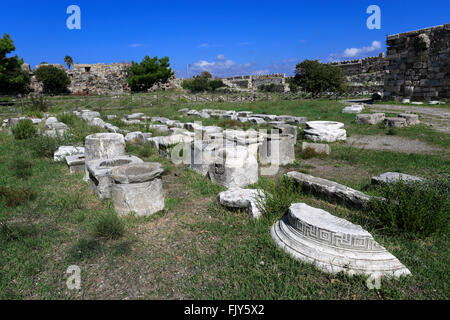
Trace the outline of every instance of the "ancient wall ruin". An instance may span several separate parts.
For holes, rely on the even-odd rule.
[[[131,64],[125,63],[112,63],[108,65],[101,63],[96,64],[75,64],[72,69],[67,71],[68,74],[71,79],[71,83],[69,87],[69,91],[74,94],[92,94],[96,95],[111,94],[120,94],[130,91],[127,80],[128,76],[128,69]]]
[[[286,80],[286,74],[269,74],[267,75],[253,75],[239,76],[227,78],[220,79],[228,86],[233,88],[237,88],[249,90],[255,90],[259,89],[263,85],[268,85],[272,84],[281,85],[285,87],[284,91],[288,91],[288,86]]]
[[[345,81],[348,87],[348,92],[353,95],[367,95],[376,92],[382,92],[383,90],[385,69],[387,64],[384,53],[382,53],[378,56],[365,58],[366,59],[361,59],[337,62],[330,63],[330,65],[337,66],[343,70]]]
[[[393,35],[387,37],[387,71],[385,77],[385,98],[412,98],[426,100],[435,100],[443,98],[450,98],[450,24],[447,24],[438,26],[404,33]]]

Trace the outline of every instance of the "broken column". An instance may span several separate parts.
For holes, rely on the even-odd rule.
[[[411,274],[409,270],[394,256],[373,239],[372,235],[361,227],[341,218],[336,217],[321,209],[311,207],[303,203],[295,203],[290,206],[288,214],[271,227],[271,236],[277,245],[295,258],[314,265],[325,272],[332,273],[344,272],[351,275],[356,274],[363,274],[375,277],[386,276],[398,277]]]
[[[161,175],[164,171],[160,163],[134,163],[132,164],[124,165],[113,169],[111,175],[113,182],[111,192],[116,212],[120,215],[122,215],[134,212],[139,216],[143,216],[150,215],[164,209],[164,199],[162,181]]]
[[[265,137],[259,151],[259,159],[261,164],[265,165],[269,164],[282,165],[286,165],[291,163],[295,161],[294,140],[294,136],[287,134],[270,134]]]
[[[86,170],[87,170],[91,188],[96,194],[100,199],[106,199],[111,197],[111,189],[113,182],[111,175],[113,169],[120,166],[133,163],[141,163],[144,161],[134,156],[127,155],[123,156],[120,156],[107,159],[99,159],[88,161],[86,161]]]
[[[123,134],[113,133],[98,133],[87,136],[85,140],[85,157],[86,163],[93,160],[98,159],[109,159],[114,157],[121,156],[125,155],[125,140]],[[86,175],[85,180],[88,181],[88,173],[86,169]]]

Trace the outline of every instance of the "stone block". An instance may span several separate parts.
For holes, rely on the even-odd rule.
[[[376,113],[372,114],[360,114],[356,115],[355,122],[358,123],[363,124],[367,124],[374,125],[379,123],[385,119],[385,114],[383,113]]]
[[[307,149],[311,149],[315,152],[319,154],[324,154],[329,155],[330,153],[330,146],[327,144],[314,143],[302,142],[302,151],[304,151]]]
[[[133,163],[120,166],[112,169],[111,176],[113,183],[111,189],[111,194],[116,212],[120,215],[128,214],[133,212],[139,216],[148,216],[164,209],[164,199],[161,175],[164,172],[162,166],[158,163]]]
[[[344,125],[343,123],[331,121],[310,121],[306,123],[306,128],[303,133],[305,139],[312,140],[316,142],[325,142],[346,141],[346,131],[347,130],[343,129]]]
[[[231,188],[226,191],[219,193],[215,201],[216,203],[228,208],[234,208],[241,209],[245,210],[248,215],[252,218],[259,218],[261,215],[261,210],[260,205],[263,205],[265,201],[265,196],[263,190],[259,189],[249,189],[235,188]]]

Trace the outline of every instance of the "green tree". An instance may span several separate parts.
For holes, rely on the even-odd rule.
[[[208,79],[200,76],[194,76],[193,78],[184,80],[182,84],[183,89],[188,90],[193,93],[206,91],[209,90]]]
[[[211,79],[212,78],[212,74],[210,72],[206,71],[202,71],[200,75],[200,77],[208,79]]]
[[[214,80],[210,80],[208,84],[209,85],[209,89],[212,91],[214,91],[219,88],[225,86],[223,82],[221,81],[223,80],[215,79]]]
[[[297,65],[295,71],[294,83],[303,88],[303,90],[311,93],[315,96],[327,91],[338,93],[346,92],[346,88],[342,69],[339,67],[327,64],[323,64],[316,60],[305,60]]]
[[[64,61],[68,67],[70,69],[73,64],[74,64],[73,61],[72,57],[68,56],[67,55],[64,59]]]
[[[23,63],[23,59],[19,59],[18,56],[7,57],[7,53],[8,54],[12,52],[16,49],[13,41],[9,35],[5,33],[3,37],[0,40],[0,94],[12,94],[23,93],[27,91],[30,80],[29,75],[20,68]]]
[[[44,93],[55,94],[67,93],[67,86],[71,83],[66,71],[51,65],[45,65],[38,68],[35,73],[37,80],[43,83],[43,89]]]
[[[149,56],[145,56],[143,60],[139,63],[133,61],[128,71],[128,83],[132,91],[144,91],[150,88],[155,84],[160,82],[162,83],[166,82],[174,73],[170,66],[168,57],[164,57],[160,59],[156,58],[158,57],[150,58]]]

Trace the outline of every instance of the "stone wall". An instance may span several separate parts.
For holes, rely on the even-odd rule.
[[[282,85],[285,87],[285,91],[288,91],[288,86],[286,80],[286,74],[269,74],[267,75],[255,75],[239,76],[221,79],[225,84],[231,87],[236,88],[251,90],[256,90],[260,88],[260,86],[264,85],[275,84]]]
[[[388,63],[385,79],[385,98],[395,99],[403,97],[424,100],[435,100],[445,98],[450,98],[450,24],[444,24],[439,26],[393,35],[387,37],[387,59]]]
[[[343,71],[345,80],[348,87],[349,94],[356,95],[368,95],[377,92],[382,92],[383,90],[385,69],[387,64],[384,53],[381,53],[379,56],[347,61],[335,62],[329,64],[331,65],[340,67]]]
[[[127,63],[112,63],[108,65],[101,63],[97,64],[75,64],[72,69],[67,71],[68,74],[71,79],[71,83],[68,90],[73,94],[92,94],[96,95],[111,94],[119,94],[131,91],[130,90],[127,82],[128,72],[128,67],[131,65]]]
[[[36,70],[40,67],[46,65],[52,65],[65,71],[68,75],[71,81],[68,89],[71,94],[80,95],[98,95],[121,94],[131,92],[127,82],[129,63],[112,63],[108,65],[101,63],[97,64],[74,64],[71,70],[67,70],[63,65],[57,64],[42,64],[37,66]],[[166,83],[159,83],[154,85],[149,91],[160,90],[181,89],[180,79],[177,79],[174,74]],[[30,88],[35,92],[42,92],[43,86],[36,78],[33,70],[30,69],[28,64],[23,64],[22,69],[30,73],[31,77],[31,81]]]

